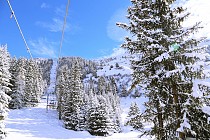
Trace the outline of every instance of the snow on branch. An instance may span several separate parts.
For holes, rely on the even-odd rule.
[[[202,109],[202,111],[206,114],[210,115],[210,106],[203,106]],[[209,121],[209,118],[208,119]]]
[[[203,90],[198,86],[200,85],[207,86],[207,88],[210,84],[210,82],[206,81],[205,81],[202,79],[196,79],[194,80],[193,80],[192,95],[193,97],[198,98],[202,98],[204,95]]]
[[[186,116],[186,112],[185,112],[183,117],[183,121],[180,125],[180,128],[177,129],[177,132],[183,132],[186,128],[191,129],[191,124],[190,126],[189,121]]]
[[[159,62],[163,61],[163,59],[168,59],[170,56],[168,52],[166,52],[162,54],[161,55],[154,59],[154,61],[158,61]]]
[[[189,57],[194,57],[198,58],[202,60],[205,60],[207,55],[206,55],[199,53],[194,52],[192,53],[185,53],[184,56]]]

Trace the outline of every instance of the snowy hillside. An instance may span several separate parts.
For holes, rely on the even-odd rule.
[[[130,66],[130,60],[132,57],[131,55],[123,51],[123,52],[120,53],[113,56],[108,57],[96,60],[96,61],[99,65],[99,67],[97,71],[97,75],[100,76],[104,76],[117,75],[121,74],[119,75],[131,75],[132,73],[132,69],[130,68],[131,64]]]

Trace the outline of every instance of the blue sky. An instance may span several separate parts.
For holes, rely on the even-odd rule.
[[[97,58],[117,53],[116,49],[122,44],[124,36],[129,34],[115,25],[116,22],[127,22],[125,17],[127,8],[130,4],[130,0],[71,0],[68,16],[61,56],[78,56],[89,59]],[[61,36],[61,31],[63,24],[63,20],[65,13],[65,7],[68,0],[10,0],[11,3],[16,16],[22,29],[29,47],[31,50],[33,57],[50,58],[58,58],[59,47]],[[0,44],[4,44],[7,43],[9,52],[13,56],[19,57],[23,56],[29,58],[29,54],[27,53],[26,48],[16,25],[14,18],[10,19],[11,12],[7,3],[6,0],[0,0]],[[192,14],[188,21],[183,25],[188,26],[198,21],[202,21],[203,28],[200,32],[198,36],[206,36],[210,39],[210,18],[208,18],[210,11],[210,0],[179,0],[183,6],[186,6]]]
[[[64,38],[64,41],[61,56],[78,56],[89,59],[101,57],[112,53],[114,48],[119,47],[126,32],[116,27],[115,23],[118,21],[125,21],[126,10],[130,3],[130,0],[120,0],[116,1],[110,0],[71,0],[69,10]],[[67,0],[9,0],[12,6],[14,11],[33,56],[36,57],[54,58],[58,57],[59,47],[61,37],[61,33]],[[10,19],[11,12],[7,3],[6,0],[1,0],[0,5],[1,12],[0,13],[0,44],[4,44],[7,43],[9,52],[13,56],[22,57],[20,56],[29,57],[25,46],[15,22],[14,18]]]

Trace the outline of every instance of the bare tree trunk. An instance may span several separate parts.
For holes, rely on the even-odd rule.
[[[177,88],[175,84],[173,84],[172,87],[173,98],[175,106],[176,118],[178,120],[177,125],[177,129],[180,128],[181,120],[180,122],[181,112],[181,108],[179,102],[179,96],[177,92]],[[185,134],[183,132],[179,132],[179,138],[184,139],[185,138]]]
[[[158,118],[158,122],[159,126],[157,127],[159,127],[158,138],[160,140],[165,140],[164,136],[163,127],[163,121],[162,114],[162,110],[160,106],[159,99],[157,102],[157,108]]]

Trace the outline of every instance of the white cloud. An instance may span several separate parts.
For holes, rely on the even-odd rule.
[[[108,22],[107,29],[107,34],[109,38],[118,42],[122,42],[124,40],[125,36],[131,36],[129,32],[117,26],[116,25],[117,22],[126,23],[128,23],[128,19],[126,17],[127,13],[127,9],[120,9],[116,11],[109,20]]]
[[[55,49],[58,45],[59,44],[55,42],[51,42],[49,41],[45,38],[41,38],[37,40],[30,40],[29,43],[30,44],[32,53],[40,57],[47,57],[56,58],[57,56],[56,50],[57,50],[59,49]]]
[[[102,49],[100,52],[101,54],[102,52],[102,57],[97,58],[97,59],[108,58],[113,57],[117,57],[124,56],[129,54],[127,50],[123,48],[119,47],[117,47],[112,49],[112,53],[111,54],[107,52],[109,51],[110,52],[109,50],[104,50],[104,53]]]
[[[43,8],[50,8],[50,6],[48,4],[44,3],[42,3],[40,7]]]
[[[61,18],[53,18],[51,22],[46,22],[38,21],[37,20],[36,25],[40,26],[44,28],[47,28],[49,31],[54,32],[61,32],[63,28],[63,23],[64,25],[63,21],[64,22]],[[65,32],[71,31],[70,30],[70,24],[68,23],[66,23],[65,28]]]
[[[55,12],[56,15],[64,17],[62,16],[65,16],[65,12],[66,8],[65,10],[66,7],[63,5],[59,6],[61,7],[56,7]]]
[[[203,29],[199,29],[201,30],[197,33],[196,34],[197,37],[205,37],[210,38],[210,18],[207,17],[209,17],[210,9],[210,0],[190,0],[186,1],[185,5],[184,5],[188,10],[191,14],[189,17],[189,19],[187,19],[184,25],[185,26],[193,25],[197,22],[198,22],[202,21],[201,26],[205,27]]]
[[[191,26],[195,24],[197,22],[202,22],[201,26],[203,26],[203,28],[197,33],[195,33],[195,36],[198,37],[208,37],[206,38],[210,39],[210,18],[207,17],[209,17],[210,9],[210,0],[180,0],[175,3],[176,4],[177,4],[180,6],[184,6],[191,14],[188,19],[184,22],[184,26]],[[128,9],[121,9],[117,11],[116,11],[110,19],[108,23],[107,30],[107,35],[112,39],[116,41],[121,42],[123,41],[125,36],[131,36],[128,32],[116,26],[116,22],[128,23],[128,19],[126,19],[127,12],[125,11]],[[119,55],[123,53],[124,53],[125,50],[119,47],[114,49],[112,54],[110,55],[113,56]]]
[[[114,47],[113,52],[110,56],[112,57],[121,56],[122,54],[122,56],[126,54],[127,51],[123,48],[115,48]]]
[[[65,11],[65,6],[63,5],[60,6],[55,8],[54,13],[55,14],[51,21],[45,22],[47,21],[37,21],[35,24],[39,26],[47,29],[51,32],[61,32],[63,28],[64,21]],[[71,32],[73,28],[69,22],[67,20],[65,27],[65,32],[69,32],[71,29]],[[43,6],[43,7],[47,6],[44,2],[41,7]],[[74,28],[76,29],[79,28],[75,26]]]

